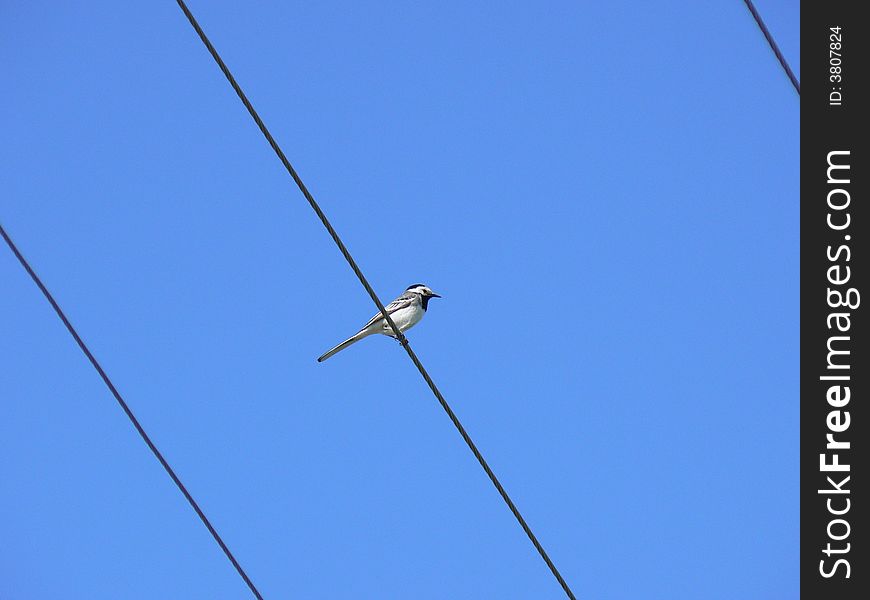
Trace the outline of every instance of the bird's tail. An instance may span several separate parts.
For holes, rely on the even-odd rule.
[[[372,332],[364,329],[353,336],[342,342],[319,357],[316,362],[322,362],[344,349],[362,339],[372,334]]]

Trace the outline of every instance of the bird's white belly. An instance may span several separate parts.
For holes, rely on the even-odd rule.
[[[394,312],[390,315],[397,327],[403,332],[410,328],[421,320],[425,311],[419,306],[411,306]],[[386,320],[382,320],[382,333],[388,335],[392,335],[392,330]]]

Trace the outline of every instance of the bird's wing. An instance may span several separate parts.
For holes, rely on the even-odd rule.
[[[415,296],[410,294],[403,294],[385,307],[387,314],[391,315],[397,311],[410,306],[415,302]],[[361,330],[361,331],[366,329],[378,321],[383,319],[383,313],[379,312],[371,318]]]

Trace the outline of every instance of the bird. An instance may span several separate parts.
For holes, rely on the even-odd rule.
[[[408,330],[422,319],[428,307],[428,303],[431,298],[442,298],[425,284],[415,284],[410,286],[398,297],[385,307],[387,313],[401,332]],[[351,345],[371,335],[381,334],[396,338],[396,335],[380,311],[361,329],[351,337],[332,348],[318,358],[316,362],[322,362]]]

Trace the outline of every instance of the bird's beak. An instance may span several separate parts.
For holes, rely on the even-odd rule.
[[[430,295],[430,297],[440,298],[443,297],[438,294],[433,292]]]

